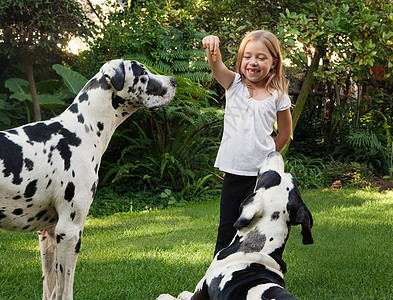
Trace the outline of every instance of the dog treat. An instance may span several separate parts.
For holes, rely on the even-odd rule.
[[[216,62],[217,56],[216,58],[216,54],[212,54],[211,57],[212,57],[212,61],[215,62]]]

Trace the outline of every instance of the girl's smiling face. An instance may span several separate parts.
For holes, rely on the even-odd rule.
[[[275,68],[275,63],[271,54],[266,46],[262,41],[258,40],[250,40],[246,45],[244,53],[241,64],[241,71],[246,78],[251,83],[255,85],[261,84],[263,87],[266,82],[266,79],[271,69]]]

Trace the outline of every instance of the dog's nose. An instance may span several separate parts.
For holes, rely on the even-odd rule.
[[[177,79],[173,77],[171,77],[170,80],[171,85],[174,87],[176,87],[177,83]]]

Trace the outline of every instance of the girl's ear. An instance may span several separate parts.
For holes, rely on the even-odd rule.
[[[277,59],[273,59],[273,61],[271,69],[272,71],[275,67],[276,69],[277,63]]]

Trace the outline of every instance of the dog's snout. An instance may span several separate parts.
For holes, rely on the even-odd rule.
[[[173,77],[171,77],[170,80],[170,84],[174,87],[178,86],[177,85],[177,79]]]

